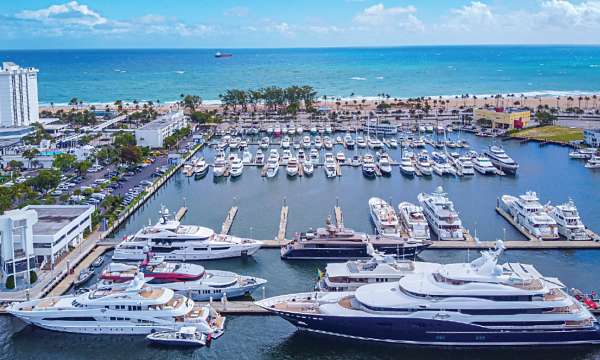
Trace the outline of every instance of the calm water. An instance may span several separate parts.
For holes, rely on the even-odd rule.
[[[567,159],[568,149],[555,146],[540,148],[535,144],[521,145],[514,142],[504,142],[505,149],[521,164],[518,177],[485,177],[477,175],[470,179],[449,178],[405,179],[396,169],[391,178],[365,179],[359,169],[345,167],[341,179],[327,180],[319,167],[312,178],[288,179],[282,170],[277,179],[268,180],[260,177],[257,169],[246,168],[241,178],[235,181],[214,182],[211,174],[201,181],[195,181],[176,174],[116,236],[132,233],[149,220],[156,221],[161,203],[174,211],[183,205],[184,199],[190,210],[183,222],[219,228],[229,207],[236,203],[240,209],[232,229],[233,234],[269,239],[274,238],[277,231],[280,207],[285,196],[289,206],[288,236],[312,226],[320,226],[339,198],[347,226],[364,231],[372,231],[368,214],[367,199],[373,195],[391,200],[394,205],[403,200],[416,201],[417,192],[430,191],[442,184],[456,205],[466,226],[473,232],[476,227],[480,239],[491,240],[502,237],[504,227],[508,239],[522,238],[494,210],[495,198],[505,193],[518,194],[529,189],[538,191],[542,201],[555,203],[571,198],[577,203],[586,224],[596,231],[600,231],[600,214],[598,210],[600,173],[584,169],[581,162]],[[148,359],[354,359],[397,359],[399,355],[424,359],[439,359],[439,350],[363,343],[299,333],[286,322],[276,317],[248,317],[228,317],[226,334],[209,349],[181,351],[150,348],[142,338],[89,336],[60,334],[28,327],[20,331],[21,326],[8,317],[0,318],[1,359],[105,359],[108,348],[113,359],[143,358]],[[209,268],[229,270],[268,278],[267,296],[313,289],[317,267],[324,267],[325,262],[282,262],[278,250],[261,250],[255,257],[248,259],[233,259],[204,263]],[[569,286],[585,289],[599,289],[596,270],[600,254],[596,251],[508,251],[502,260],[532,263],[544,274],[558,276]],[[600,357],[600,350],[589,349],[535,350],[445,350],[454,359],[502,359],[519,354],[531,359],[592,359]],[[430,250],[423,253],[420,259],[446,263],[464,261],[475,256],[475,252]],[[466,136],[474,149],[480,150],[492,140]],[[204,156],[212,157],[212,150],[205,149]],[[391,156],[398,159],[400,154],[392,151]]]
[[[205,99],[218,99],[218,95],[229,88],[256,88],[274,85],[311,84],[322,94],[345,97],[352,93],[363,96],[375,96],[383,92],[398,97],[465,94],[593,92],[599,91],[600,75],[600,47],[540,46],[430,46],[424,47],[380,48],[268,49],[247,49],[231,50],[234,54],[233,58],[215,59],[213,50],[70,50],[14,51],[0,50],[0,61],[13,61],[25,66],[39,67],[39,94],[41,103],[66,103],[74,96],[86,102],[113,102],[117,99],[175,101],[184,93],[198,94]]]

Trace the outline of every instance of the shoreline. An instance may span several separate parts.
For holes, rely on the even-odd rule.
[[[337,102],[341,108],[353,108],[358,107],[371,110],[375,108],[375,104],[381,102],[391,103],[396,100],[405,102],[411,99],[423,99],[430,102],[441,100],[447,101],[445,107],[455,108],[464,107],[481,107],[487,105],[495,105],[497,100],[504,107],[520,107],[527,106],[534,109],[539,105],[551,107],[578,107],[579,97],[583,98],[581,101],[583,110],[598,109],[600,106],[600,90],[596,92],[580,91],[560,91],[548,90],[546,91],[538,91],[518,93],[483,94],[441,95],[418,97],[394,97],[366,96],[358,95],[350,97],[342,97],[328,96],[327,100],[319,96],[316,101],[316,106],[337,106]],[[107,106],[114,108],[114,102],[87,102],[77,106],[73,106],[66,103],[57,103],[39,102],[40,111],[47,110],[69,109],[74,107],[84,109],[94,106],[99,110],[103,110]],[[156,109],[167,110],[178,104],[178,100],[160,102],[159,104],[152,100],[139,100],[137,106],[142,106],[152,101]],[[211,110],[220,108],[222,104],[221,100],[203,99],[199,108]],[[122,106],[127,109],[136,109],[130,100],[122,100],[124,104],[130,102],[129,106]],[[498,100],[494,97],[498,95],[502,95]],[[588,98],[586,107],[585,100],[586,96]],[[520,105],[513,105],[518,101]],[[573,99],[568,101],[569,97]]]

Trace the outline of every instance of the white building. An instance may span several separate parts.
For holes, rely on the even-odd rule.
[[[4,62],[2,68],[0,68],[0,126],[5,127],[23,127],[39,121],[37,77],[38,69],[32,68],[22,68],[11,62]]]
[[[589,146],[592,147],[596,148],[600,147],[600,129],[588,129],[584,130],[584,143]]]
[[[38,215],[34,210],[21,209],[6,211],[0,218],[0,259],[2,279],[4,284],[8,276],[14,275],[15,284],[29,284],[30,275],[30,271],[36,269],[36,264],[34,250],[33,228],[38,220]]]
[[[164,146],[164,139],[172,134],[176,131],[187,126],[187,117],[183,115],[183,111],[177,111],[175,112],[171,112],[162,116],[138,129],[135,130],[136,141],[138,146],[154,148],[160,148]]]
[[[91,216],[95,208],[89,205],[31,205],[24,208],[26,210],[34,210],[37,214],[38,221],[33,227],[33,250],[37,259],[37,263],[44,268],[51,268],[65,255],[82,241],[86,229],[92,230],[91,221]]]

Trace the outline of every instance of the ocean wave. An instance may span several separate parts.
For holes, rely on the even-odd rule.
[[[180,74],[184,74],[185,72],[186,71],[177,70],[179,71],[175,71],[175,73]]]
[[[368,78],[360,77],[352,77],[349,79],[353,80],[362,81],[366,81],[367,79]]]
[[[600,67],[600,64],[592,64],[588,66],[591,68],[596,68]]]
[[[383,76],[379,76],[375,78],[378,80],[382,80],[385,78]]]

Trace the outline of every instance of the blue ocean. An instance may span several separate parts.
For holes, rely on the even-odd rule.
[[[159,100],[163,102],[177,101],[182,93],[199,95],[206,100],[214,100],[228,88],[255,88],[274,85],[310,84],[322,95],[338,97],[360,96],[369,97],[384,93],[394,97],[436,96],[440,95],[516,93],[542,94],[587,93],[600,91],[600,47],[594,46],[431,46],[425,47],[369,48],[255,49],[231,49],[231,58],[214,58],[216,49],[159,49],[0,51],[0,61],[12,61],[21,65],[39,68],[39,93],[41,103],[66,103],[74,96],[86,102],[112,102],[116,100]]]

